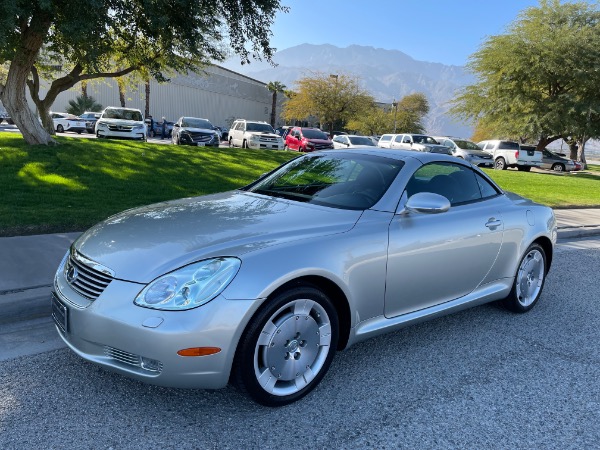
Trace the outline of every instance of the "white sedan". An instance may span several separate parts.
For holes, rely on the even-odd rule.
[[[345,149],[359,147],[366,147],[364,146],[374,147],[376,146],[372,140],[368,136],[346,135],[337,135],[332,139],[334,147],[334,149]]]
[[[54,112],[50,114],[53,121],[55,131],[61,133],[68,131],[71,131],[80,134],[86,130],[86,124],[85,120],[83,120],[73,115],[65,113],[58,113]]]

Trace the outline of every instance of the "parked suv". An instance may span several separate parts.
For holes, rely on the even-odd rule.
[[[493,167],[494,162],[490,154],[482,150],[474,143],[468,140],[450,137],[446,137],[434,136],[434,138],[442,145],[449,148],[452,155],[465,160],[476,166],[485,167]]]
[[[142,114],[139,109],[116,107],[106,107],[95,125],[96,137],[101,138],[117,137],[124,138],[146,140],[146,125]]]
[[[503,140],[488,140],[477,143],[478,147],[492,155],[495,169],[500,170],[504,170],[510,167],[515,167],[521,171],[530,171],[531,167],[540,167],[542,163],[542,154],[533,150],[521,150],[518,142]]]
[[[433,138],[429,136],[420,134],[386,134],[381,137],[379,141],[378,146],[383,148],[400,149],[436,153],[448,154],[450,153],[448,148],[440,144]]]
[[[304,152],[310,152],[314,151],[334,148],[333,143],[328,137],[326,133],[317,128],[303,127],[295,127],[287,134],[285,144],[286,149]]]
[[[229,147],[237,147],[257,149],[276,149],[280,150],[284,148],[284,144],[283,140],[267,122],[252,121],[241,119],[234,121],[229,131]]]

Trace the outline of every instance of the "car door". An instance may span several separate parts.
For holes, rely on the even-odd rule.
[[[391,143],[390,144],[390,148],[395,149],[399,149],[403,148],[402,145],[402,143],[403,135],[399,134],[400,135],[395,135],[392,139]]]
[[[290,149],[294,150],[298,150],[301,137],[299,129],[294,128],[289,134],[287,140],[287,145]]]
[[[490,281],[485,278],[491,271],[502,246],[504,226],[501,213],[502,194],[482,176],[468,167],[459,164],[438,162],[423,166],[415,172],[407,185],[404,199],[419,192],[432,192],[447,196],[452,205],[447,212],[436,214],[413,213],[397,214],[390,223],[389,232],[388,268],[386,276],[385,315],[391,317],[409,313],[453,300],[468,294],[481,284]],[[400,209],[405,202],[401,201]]]

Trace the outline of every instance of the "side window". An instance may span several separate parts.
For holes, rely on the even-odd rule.
[[[489,142],[485,145],[484,149],[487,150],[493,150],[494,146],[494,144],[490,142]]]
[[[482,198],[486,199],[487,198],[493,197],[501,193],[491,183],[479,174],[475,173],[477,182],[481,193]]]
[[[398,142],[398,143],[402,142],[402,135],[398,135],[394,138],[394,142]]]
[[[461,165],[451,163],[439,162],[425,165],[415,172],[409,181],[406,188],[408,197],[420,192],[429,192],[438,194],[447,198],[453,206],[479,200],[482,198],[480,185],[474,171]],[[494,188],[488,183],[488,187]],[[485,181],[483,177],[478,177]],[[494,195],[498,193],[494,190]]]
[[[411,137],[409,136],[404,136],[403,141],[401,142],[405,143],[409,143],[410,145],[411,141]]]

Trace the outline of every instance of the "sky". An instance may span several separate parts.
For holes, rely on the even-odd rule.
[[[469,56],[478,50],[487,37],[505,32],[509,24],[514,21],[522,10],[539,4],[537,0],[319,0],[281,0],[282,5],[290,7],[290,12],[278,14],[272,27],[273,36],[270,44],[280,51],[303,43],[318,44],[331,44],[342,48],[353,44],[391,50],[399,50],[418,60],[461,66],[467,63]]]

